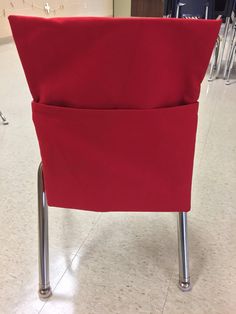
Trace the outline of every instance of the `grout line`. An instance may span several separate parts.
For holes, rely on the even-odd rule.
[[[66,268],[58,281],[55,286],[52,290],[53,293],[61,281],[67,271],[72,264],[74,260],[78,254],[81,249],[84,245],[98,223],[101,218],[102,214],[101,212],[95,221],[94,225],[92,226],[87,235],[84,239],[74,255],[70,263]],[[44,304],[43,304],[41,308],[38,312],[39,313],[41,313],[45,306],[49,300],[46,300]]]

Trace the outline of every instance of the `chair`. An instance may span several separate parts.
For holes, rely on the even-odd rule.
[[[235,42],[236,34],[236,2],[235,0],[234,5],[232,15],[231,14],[232,22],[231,33],[229,39],[229,43],[227,48],[227,52],[224,70],[224,79],[226,79],[226,85],[229,85],[230,83],[230,77],[234,62],[235,56],[235,48],[236,40]]]
[[[187,18],[208,19],[213,19],[214,11],[214,0],[197,0],[199,1],[191,0],[182,0],[184,1],[177,0],[173,0],[172,3],[172,17],[183,18]]]
[[[224,54],[226,43],[229,30],[230,22],[232,12],[235,5],[235,0],[226,0],[222,2],[217,1],[213,0],[209,1],[210,0],[182,0],[184,1],[176,0],[166,0],[164,4],[164,16],[170,16],[179,18],[183,18],[214,19],[219,17],[219,16],[225,19],[225,24],[224,31],[223,35],[218,37],[216,43],[211,64],[209,77],[208,80],[212,81],[219,76],[220,71]],[[229,71],[231,52],[229,52],[227,60],[224,71],[224,79]]]
[[[226,80],[226,85],[230,85],[230,79],[231,73],[233,66],[235,58],[236,50],[236,17],[234,17],[232,28],[232,32],[230,38],[231,36],[229,43],[228,54],[226,60],[225,68],[224,77]]]
[[[38,171],[39,247],[39,294],[42,299],[51,296],[49,277],[47,204],[51,206],[98,211],[162,211],[178,213],[179,263],[179,286],[184,291],[190,290],[187,231],[187,214],[191,206],[191,186],[200,84],[203,79],[220,26],[220,22],[176,19],[118,18],[57,18],[47,19],[32,17],[13,16],[9,18],[17,48],[19,53],[33,98],[32,106],[34,122],[39,142],[42,161]],[[194,57],[198,50],[198,59]]]
[[[173,3],[172,5],[172,0],[164,0],[164,5],[163,12],[164,10],[163,15],[165,17],[171,17],[172,13],[172,9]]]
[[[2,121],[3,125],[8,125],[9,123],[6,118],[0,110],[0,117]]]
[[[216,14],[221,17],[224,18],[225,22],[224,31],[222,36],[218,39],[216,47],[214,53],[214,60],[212,60],[208,81],[213,81],[214,79],[219,77],[223,59],[225,51],[226,44],[230,26],[231,18],[232,13],[235,5],[235,0],[226,0],[225,2],[224,9],[220,6],[216,9],[215,14]],[[226,76],[227,68],[227,63],[224,68],[224,77]]]

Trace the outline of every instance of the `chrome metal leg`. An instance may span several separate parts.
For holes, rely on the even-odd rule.
[[[178,2],[176,10],[176,18],[180,17],[179,16],[179,12],[180,6]]]
[[[176,16],[174,17],[179,18],[181,6],[182,7],[186,4],[181,2],[180,2],[177,4],[176,11]]]
[[[228,53],[226,59],[224,73],[224,79],[226,79],[230,66],[230,62],[231,60],[234,47],[236,32],[236,17],[233,22],[232,30],[230,39],[229,43],[230,41],[230,46],[228,48]]]
[[[39,231],[38,229],[39,235],[39,297],[43,299],[50,297],[52,293],[50,285],[49,276],[49,255],[48,232],[48,209],[46,195],[44,185],[43,171],[41,162],[38,169],[38,223]]]
[[[205,11],[205,19],[208,19],[209,7],[207,4]]]
[[[6,118],[0,110],[0,117],[3,123],[3,125],[8,125],[9,123]]]
[[[225,25],[224,30],[224,32],[222,40],[221,51],[220,50],[219,60],[216,72],[216,79],[219,76],[222,62],[223,60],[224,52],[227,39],[228,31],[229,31],[230,21],[230,17],[226,17]]]
[[[187,231],[187,213],[185,212],[180,212],[178,215],[178,242],[179,262],[179,287],[183,292],[191,290],[190,278],[189,267],[188,246]]]
[[[220,46],[220,38],[218,38],[213,52],[213,55],[211,63],[210,71],[208,79],[209,82],[214,80],[214,74],[213,74],[217,67],[218,58],[219,54]]]
[[[226,85],[229,85],[230,83],[230,77],[234,62],[236,50],[236,43],[233,49],[232,53],[230,57],[229,64],[228,74],[227,76]]]

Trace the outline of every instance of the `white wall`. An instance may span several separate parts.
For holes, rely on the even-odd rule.
[[[115,0],[114,3],[114,15],[118,17],[127,17],[131,16],[131,0]]]
[[[113,12],[113,0],[0,0],[0,39],[3,39],[7,37],[11,36],[11,33],[7,17],[9,14],[39,16],[45,17],[62,16],[112,16]],[[42,9],[47,1],[52,10],[56,8],[56,12],[51,11],[49,15]],[[6,13],[6,17],[2,16],[4,9]],[[60,5],[63,5],[64,9],[59,9]],[[30,6],[33,2],[34,7]],[[11,2],[13,5],[12,7]]]

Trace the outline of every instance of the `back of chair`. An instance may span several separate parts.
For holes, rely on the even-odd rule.
[[[171,19],[156,19],[134,18],[123,19],[103,18],[57,18],[49,19],[11,16],[10,21],[15,40],[33,98],[33,117],[40,146],[48,203],[53,206],[106,211],[186,211],[190,210],[192,173],[197,120],[198,100],[200,88],[221,23],[213,21],[198,21]]]
[[[215,1],[213,0],[182,0],[184,1],[178,0],[173,0],[172,3],[172,17],[187,18],[210,19],[214,19],[214,9]]]
[[[215,0],[215,17],[222,15],[224,17],[231,17],[231,15],[234,9],[236,1],[234,0]]]
[[[172,13],[172,8],[173,4],[171,3],[174,1],[170,0],[164,0],[164,10],[163,15],[166,16],[166,17],[171,15]]]
[[[221,14],[225,17],[231,17],[233,10],[234,10],[236,1],[234,0],[227,0],[226,3],[223,14]]]

